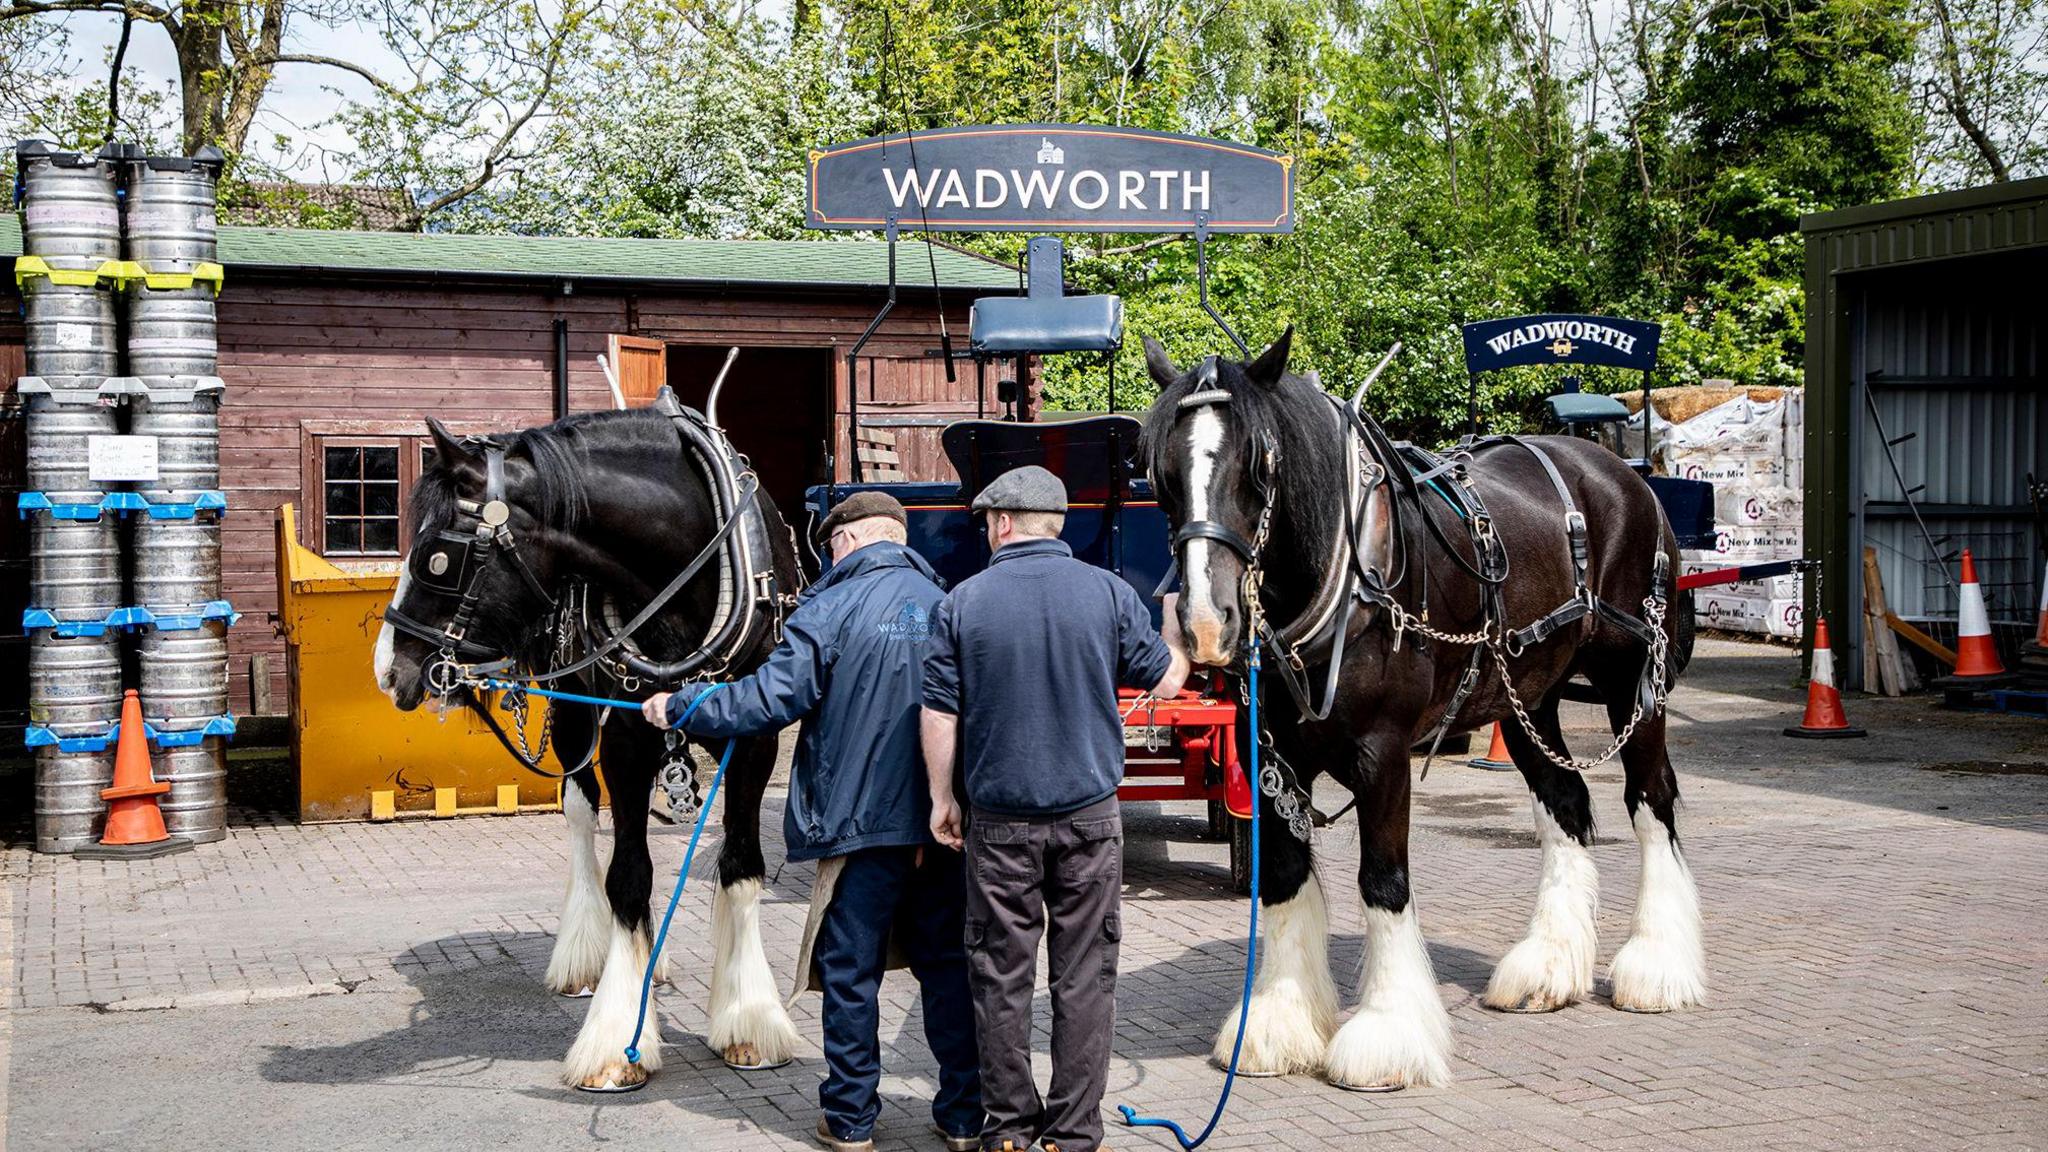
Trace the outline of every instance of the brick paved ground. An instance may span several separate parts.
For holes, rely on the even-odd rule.
[[[1705,904],[1714,1000],[1706,1009],[1662,1018],[1620,1014],[1596,1000],[1546,1017],[1494,1015],[1475,1002],[1492,964],[1525,925],[1538,857],[1519,780],[1441,763],[1418,788],[1414,882],[1458,1048],[1454,1087],[1381,1096],[1348,1095],[1306,1078],[1242,1082],[1217,1147],[2020,1148],[2048,1144],[2048,724],[1941,714],[1927,700],[1850,702],[1872,740],[1811,745],[1777,736],[1799,699],[1785,653],[1709,642],[1674,702],[1674,752],[1689,800],[1683,826]],[[816,998],[799,1013],[803,1057],[781,1072],[740,1076],[703,1049],[709,883],[693,880],[672,945],[680,987],[665,998],[670,1066],[641,1094],[599,1099],[557,1090],[553,1071],[582,1011],[539,990],[565,857],[558,818],[521,817],[393,826],[241,825],[227,842],[151,863],[118,865],[36,857],[15,843],[0,854],[0,977],[10,1012],[0,1016],[0,1107],[9,1148],[556,1148],[606,1143],[697,1149],[805,1147],[816,1112]],[[1111,1098],[1190,1121],[1205,1117],[1220,1079],[1203,1058],[1238,985],[1244,905],[1227,894],[1225,856],[1190,805],[1131,809],[1124,970]],[[886,982],[884,1148],[931,1148],[921,1125],[929,1069],[909,980]],[[1622,940],[1634,900],[1635,856],[1614,772],[1596,772],[1603,963]],[[1323,833],[1317,848],[1333,902],[1340,987],[1352,999],[1359,953],[1354,824]],[[764,919],[770,953],[787,963],[804,911],[811,869],[776,863]],[[655,850],[664,869],[680,860],[683,834],[664,830]],[[1116,1148],[1171,1146],[1168,1140],[1111,1130]],[[1572,714],[1580,747],[1593,747],[1590,711]]]

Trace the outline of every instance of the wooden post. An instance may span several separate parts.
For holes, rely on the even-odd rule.
[[[269,715],[272,711],[272,701],[269,653],[257,653],[251,655],[249,662],[250,692],[250,715]]]
[[[1863,554],[1864,593],[1866,618],[1865,639],[1866,691],[1876,682],[1885,696],[1900,696],[1919,687],[1918,680],[1910,663],[1904,660],[1889,622],[1893,617],[1888,607],[1874,547],[1864,547]],[[1874,682],[1870,675],[1874,664],[1877,675]]]

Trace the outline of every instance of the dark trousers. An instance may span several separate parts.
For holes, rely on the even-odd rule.
[[[981,1082],[965,955],[962,948],[964,889],[962,855],[934,846],[925,848],[921,866],[914,846],[867,849],[849,853],[814,943],[813,958],[823,986],[823,1047],[828,1070],[818,1098],[835,1136],[850,1142],[870,1138],[880,1107],[877,1091],[881,1071],[878,992],[886,966],[892,928],[920,985],[926,1038],[940,1066],[932,1116],[948,1134],[969,1135],[982,1124]]]
[[[982,1133],[985,1148],[1012,1139],[1020,1149],[1040,1140],[1056,1144],[1062,1152],[1093,1152],[1104,1134],[1101,1110],[1115,1020],[1114,997],[1120,940],[1121,826],[1117,801],[1112,798],[1076,812],[1037,820],[973,813],[967,832],[969,871],[966,931],[988,1119]],[[1041,1100],[1031,1070],[1032,1003],[1040,933],[1046,936],[1052,1014],[1051,1051],[1053,1070],[1048,1094]]]

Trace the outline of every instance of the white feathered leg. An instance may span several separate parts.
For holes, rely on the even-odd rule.
[[[1542,844],[1542,872],[1527,935],[1500,960],[1482,1000],[1489,1007],[1507,1011],[1546,1012],[1583,999],[1592,987],[1597,941],[1598,874],[1588,849],[1564,831],[1539,798],[1532,797],[1535,823]]]
[[[582,1028],[566,1058],[563,1073],[566,1084],[597,1090],[614,1090],[640,1084],[662,1066],[662,1039],[654,999],[650,994],[638,1044],[639,1062],[628,1063],[624,1050],[633,1039],[649,948],[647,930],[630,931],[615,920],[610,929],[610,943],[603,970]]]
[[[1412,900],[1399,913],[1367,906],[1364,915],[1366,934],[1361,1007],[1338,1032],[1325,1055],[1325,1075],[1335,1085],[1360,1089],[1442,1085],[1449,1082],[1450,1028],[1448,1014],[1441,999]]]
[[[781,999],[762,942],[759,907],[763,886],[759,879],[747,879],[719,888],[714,897],[713,916],[714,951],[708,1043],[732,1065],[740,1067],[774,1066],[787,1062],[795,1052],[796,1032]]]
[[[1319,1072],[1334,1024],[1338,999],[1327,957],[1328,923],[1325,903],[1317,877],[1311,871],[1297,894],[1286,902],[1262,909],[1262,943],[1259,968],[1238,1069],[1251,1076]],[[1228,1064],[1235,1043],[1240,1011],[1234,1007],[1216,1038],[1212,1056],[1220,1067]]]
[[[1669,829],[1644,802],[1637,805],[1633,820],[1641,852],[1641,880],[1631,934],[1610,965],[1612,1001],[1616,1007],[1639,1012],[1670,1011],[1703,1003],[1706,992],[1703,934],[1697,891],[1687,865]]]
[[[562,806],[569,832],[570,870],[556,939],[545,978],[546,987],[558,993],[577,996],[594,988],[604,972],[607,953],[610,947],[613,919],[603,885],[596,845],[597,813],[574,781],[564,781]]]

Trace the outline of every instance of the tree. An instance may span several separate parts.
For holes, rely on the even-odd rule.
[[[415,205],[408,228],[417,229],[535,159],[544,127],[560,112],[560,95],[587,71],[610,14],[597,0],[563,0],[544,6],[532,0],[504,3],[500,0],[375,0],[373,11],[386,49],[402,63],[404,82],[386,80],[367,69],[350,69],[371,82],[374,93],[370,100],[347,105],[337,118],[356,139],[355,165],[359,179],[412,191]]]
[[[2039,172],[2048,164],[2048,53],[2048,5],[2039,0],[1923,0],[1916,6],[1922,29],[1915,88],[1926,130],[1921,179],[1939,184],[2011,180],[2016,173]]]
[[[231,180],[246,162],[258,114],[280,66],[309,66],[353,76],[370,85],[371,96],[351,103],[337,95],[337,119],[357,141],[352,163],[357,178],[422,190],[412,228],[486,187],[529,157],[535,130],[548,118],[556,92],[583,63],[599,23],[600,0],[423,0],[164,0],[0,0],[1,44],[37,47],[36,57],[9,51],[7,60],[49,58],[59,13],[103,12],[161,30],[174,48],[177,64],[178,146],[188,153],[210,144],[229,154]],[[28,82],[38,111],[16,113],[22,122],[42,125],[74,147],[98,144],[107,134],[76,113],[84,92],[96,92],[104,108],[109,88],[88,86],[66,95],[56,76]],[[344,20],[372,22],[398,66],[390,79],[365,62],[298,50],[292,45]]]
[[[139,0],[0,0],[0,26],[47,27],[46,18],[57,14],[87,12],[108,14],[158,29],[169,39],[177,60],[181,145],[188,154],[209,143],[232,155],[241,153],[277,67],[287,63],[321,64],[360,71],[348,62],[285,52],[284,41],[288,23],[330,24],[346,15],[345,0],[178,0],[159,4]]]
[[[802,235],[805,150],[820,143],[866,135],[879,124],[878,108],[856,89],[835,44],[814,28],[787,39],[759,21],[743,18],[730,27],[714,19],[613,45],[576,89],[559,95],[563,111],[537,138],[532,159],[496,191],[482,195],[449,214],[445,227],[474,230],[659,237],[687,236],[784,238]],[[635,48],[641,40],[659,49]]]

